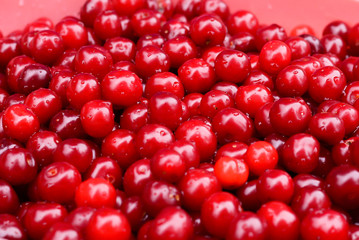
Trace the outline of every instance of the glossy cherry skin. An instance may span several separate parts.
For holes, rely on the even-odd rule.
[[[331,145],[337,144],[338,142],[344,138],[345,132],[344,122],[339,118],[332,113],[328,112],[324,112],[322,113],[318,113],[314,115],[310,121],[308,128],[308,131],[315,137],[319,140]]]
[[[266,171],[265,170],[274,168],[277,165],[278,161],[278,154],[277,150],[273,147],[273,145],[267,142],[263,141],[259,141],[252,143],[248,148],[245,157],[245,161],[248,165],[250,172],[258,176],[264,173]]]
[[[190,35],[192,39],[197,45],[202,46],[213,46],[222,44],[226,34],[226,28],[223,22],[214,15],[208,14],[203,14],[193,20],[190,26]]]
[[[332,34],[337,35],[341,37],[346,41],[347,41],[348,35],[350,28],[347,23],[343,22],[345,21],[335,20],[337,21],[333,21],[327,24],[323,30],[323,36],[327,35],[328,34]]]
[[[84,232],[88,223],[96,209],[88,207],[77,207],[65,217],[64,222],[71,224],[74,228],[81,232]]]
[[[292,60],[299,59],[299,58],[309,56],[311,53],[311,47],[309,43],[307,41],[300,37],[290,37],[284,42],[290,47],[291,51],[291,56]]]
[[[199,169],[190,169],[185,175],[180,182],[178,186],[181,191],[181,200],[182,204],[186,209],[194,211],[199,211],[202,205],[206,198],[207,198],[214,193],[221,191],[221,187],[219,182],[215,176],[211,173],[205,170]]]
[[[75,195],[75,202],[78,207],[86,206],[96,208],[107,207],[111,208],[115,206],[116,200],[116,193],[115,189],[111,183],[104,179],[100,178],[90,178],[80,184],[76,190]]]
[[[131,227],[129,223],[124,214],[119,211],[115,209],[106,208],[102,208],[97,210],[92,216],[86,228],[85,237],[90,240],[101,239],[107,239],[112,240],[119,239],[130,240],[131,232]]]
[[[195,144],[200,154],[201,161],[206,161],[212,157],[217,147],[217,140],[215,134],[212,130],[210,126],[200,120],[193,120],[189,120],[182,123],[177,129],[175,133],[176,140],[184,139]]]
[[[352,105],[356,102],[358,98],[359,86],[359,82],[355,81],[347,85],[342,96],[342,101],[348,103]]]
[[[275,131],[272,126],[270,120],[270,110],[273,104],[272,102],[268,103],[267,103],[260,108],[259,108],[254,117],[254,125],[257,133],[262,136],[267,136],[271,134],[275,133]]]
[[[259,62],[262,69],[266,72],[270,74],[277,74],[285,67],[290,64],[291,58],[291,51],[289,47],[285,43],[278,40],[274,40],[269,42],[264,45],[260,52],[259,58]]]
[[[144,208],[149,215],[153,217],[157,216],[161,210],[169,206],[181,206],[181,192],[176,186],[166,182],[162,181],[150,181],[145,185],[141,194],[141,199],[143,203]]]
[[[138,196],[133,196],[125,199],[122,204],[120,208],[122,212],[126,217],[130,224],[133,231],[138,231],[143,224],[148,218],[148,216],[145,211],[144,208],[143,204],[140,197]]]
[[[343,103],[337,103],[332,106],[327,110],[332,113],[333,113],[343,120],[345,129],[345,133],[347,136],[349,135],[358,127],[359,123],[359,113],[357,109],[349,104]]]
[[[200,155],[198,150],[196,146],[190,142],[184,139],[180,140],[178,140],[169,146],[169,149],[171,149],[177,152],[181,157],[184,161],[186,166],[186,171],[190,168],[195,168],[199,166],[200,162]]]
[[[107,136],[112,130],[115,124],[114,121],[114,115],[111,102],[100,100],[95,100],[88,102],[81,108],[81,112],[80,116],[82,125],[86,133],[92,137],[99,138]]]
[[[189,36],[189,30],[190,28],[188,23],[175,19],[170,19],[161,27],[161,31],[160,32],[162,36],[169,40],[180,36]]]
[[[237,240],[242,239],[255,240],[253,239],[260,240],[266,240],[267,225],[263,218],[260,217],[256,214],[248,211],[240,213],[233,219],[228,228],[227,237],[226,235],[226,240]]]
[[[17,80],[18,88],[17,87],[18,92],[26,94],[28,94],[33,91],[40,88],[45,87],[43,88],[48,87],[49,83],[51,79],[51,75],[50,71],[48,67],[44,65],[36,63],[27,66],[23,69]]]
[[[81,139],[74,138],[70,138],[65,140],[60,143],[54,153],[54,162],[62,162],[64,161],[69,163],[75,166],[81,173],[86,171],[86,170],[89,166],[92,160],[92,153],[90,145],[85,141]]]
[[[80,10],[80,16],[81,20],[86,26],[91,27],[92,27],[95,19],[98,14],[105,10],[112,8],[112,1],[106,0],[87,0],[82,6]]]
[[[44,236],[43,239],[46,240],[56,240],[54,239],[63,240],[67,239],[76,240],[81,240],[82,238],[82,234],[76,229],[68,223],[58,222],[59,223],[55,223],[47,232]]]
[[[6,67],[6,66],[11,60],[13,58],[17,56],[21,55],[21,49],[19,44],[18,41],[17,41],[13,39],[7,38],[5,39],[0,39],[0,47],[1,51],[0,52],[0,67]]]
[[[49,126],[49,130],[50,130],[58,134],[61,139],[74,138],[72,137],[79,138],[86,136],[84,131],[81,123],[80,114],[72,110],[63,110],[54,115],[50,122]]]
[[[320,69],[316,70],[313,74],[309,79],[309,94],[316,102],[320,103],[326,100],[332,99],[337,100],[340,96],[346,84],[346,81],[343,73],[337,67],[327,66]]]
[[[281,201],[288,204],[291,200],[294,192],[294,186],[293,181],[289,174],[283,170],[275,169],[269,169],[262,173],[258,179],[257,186],[257,193],[260,200],[263,203],[271,201]]]
[[[142,91],[142,86],[140,78],[134,73],[129,71],[112,71],[106,75],[101,83],[102,94],[105,99],[109,101],[116,106],[125,107],[131,106],[137,102],[142,95],[143,89]]]
[[[252,136],[253,132],[253,124],[251,120],[243,113],[239,110],[234,108],[227,108],[220,111],[213,117],[212,124],[213,129],[217,136],[219,143],[222,144],[228,143],[234,141],[246,141]]]
[[[137,134],[135,140],[136,148],[140,156],[149,158],[153,156],[159,149],[167,147],[174,141],[174,136],[171,130],[164,126],[159,124],[147,124],[140,129]]]
[[[66,209],[62,206],[60,204],[52,203],[38,202],[40,203],[34,203],[30,205],[23,219],[23,224],[26,230],[29,237],[33,239],[41,239],[51,227],[54,223],[61,221],[66,217],[67,213]]]
[[[5,213],[12,214],[16,213],[19,207],[19,199],[16,192],[10,184],[4,180],[1,179],[0,182],[0,212],[1,214]],[[0,236],[1,238],[1,234],[0,232]]]
[[[325,188],[325,184],[324,180],[316,176],[309,174],[297,174],[293,179],[295,189],[295,193],[296,193],[301,190],[300,189],[308,187],[311,187],[323,189]]]
[[[139,50],[136,55],[135,59],[136,69],[138,74],[146,79],[157,73],[161,72],[165,72],[169,71],[170,65],[170,60],[168,55],[163,51],[157,47],[153,46],[146,46]]]
[[[342,37],[332,34],[327,34],[322,37],[321,42],[323,46],[326,53],[330,53],[334,54],[340,58],[340,59],[344,59],[346,55],[346,51],[347,47]]]
[[[304,133],[300,133],[292,136],[287,140],[282,149],[281,152],[282,161],[285,167],[289,170],[296,173],[309,173],[313,171],[317,167],[319,158],[320,146],[319,142],[312,135]]]
[[[335,204],[345,209],[354,209],[358,207],[358,200],[359,195],[358,195],[356,190],[359,186],[359,171],[356,167],[349,165],[339,165],[341,166],[334,167],[329,173],[326,178],[326,183],[327,185],[326,190],[329,196]]]
[[[249,85],[261,84],[265,86],[271,90],[273,90],[274,86],[273,80],[272,79],[268,74],[261,70],[252,68],[252,70],[249,74],[248,76],[243,83],[244,86]]]
[[[7,78],[6,81],[8,86],[12,91],[17,92],[18,92],[19,88],[18,83],[18,79],[24,68],[36,62],[33,59],[29,57],[24,55],[20,55],[11,59],[8,64],[6,68],[6,74]],[[4,86],[1,87],[4,88]]]
[[[37,177],[37,185],[40,197],[44,200],[51,202],[56,202],[61,204],[65,203],[69,203],[73,201],[76,189],[81,182],[81,176],[78,170],[72,165],[66,162],[57,162],[49,165],[43,168]]]
[[[228,30],[230,34],[234,35],[241,32],[250,32],[251,34],[255,34],[257,30],[259,25],[257,17],[252,13],[248,11],[242,10],[236,12],[229,16],[227,23]]]
[[[261,107],[267,103],[275,101],[274,100],[272,94],[268,88],[263,85],[259,84],[254,85],[242,86],[238,88],[238,90],[235,99],[236,105],[238,109],[247,114],[251,117],[254,117],[255,115]]]
[[[243,82],[248,75],[250,71],[250,64],[248,56],[244,53],[240,51],[234,50],[224,50],[216,57],[215,64],[215,70],[216,74],[221,80],[226,81],[237,83]],[[234,73],[229,75],[228,72]]]
[[[213,235],[221,238],[225,237],[229,227],[228,222],[231,222],[238,213],[242,211],[237,198],[231,194],[226,192],[218,192],[213,194],[208,198],[204,202],[201,209],[201,222],[209,233]]]
[[[189,93],[196,92],[203,93],[209,90],[214,84],[216,80],[215,77],[215,73],[212,67],[206,62],[202,59],[192,59],[185,62],[178,70],[178,75],[185,89]]]
[[[74,19],[64,19],[56,24],[55,29],[56,33],[57,31],[63,40],[64,46],[67,49],[77,49],[87,44],[88,40],[87,30],[82,22]]]
[[[174,150],[164,148],[166,149],[160,149],[151,159],[151,171],[156,179],[165,181],[171,183],[177,183],[183,176],[186,170],[186,163],[179,153]]]
[[[168,92],[159,92],[150,97],[148,108],[150,120],[151,123],[156,123],[161,124],[167,127],[172,130],[176,129],[182,121],[182,117],[183,113],[180,99],[172,93]]]
[[[303,38],[310,44],[311,48],[311,53],[313,54],[320,53],[324,53],[324,48],[322,44],[319,39],[312,34],[306,33],[307,34],[302,34],[298,36]]]
[[[299,235],[300,227],[300,223],[298,218],[289,206],[281,202],[276,201],[272,201],[265,204],[258,210],[257,214],[266,220],[268,228],[267,229],[267,237],[270,239],[298,239]]]
[[[29,183],[35,179],[38,167],[36,162],[31,153],[27,150],[19,147],[20,148],[11,148],[2,153],[0,157],[0,178],[8,182],[12,185],[20,185]]]
[[[288,97],[299,97],[306,93],[308,91],[309,85],[309,80],[304,70],[300,67],[294,65],[290,65],[281,70],[278,75],[276,79],[276,89],[281,96]]]
[[[103,156],[107,156],[114,159],[122,168],[126,168],[134,162],[138,157],[138,153],[136,152],[135,141],[135,134],[128,130],[123,129],[119,129],[112,132],[104,138],[101,148],[101,152]]]
[[[110,182],[114,187],[119,188],[121,184],[122,180],[122,171],[120,167],[115,160],[112,159],[108,157],[101,157],[94,159],[94,160],[89,168],[84,175],[84,179],[95,178],[102,178]]]
[[[44,124],[48,122],[55,114],[61,110],[62,105],[61,100],[56,94],[56,93],[49,89],[41,88],[30,93],[26,98],[24,104],[26,105],[35,113],[39,120],[40,124]]]
[[[278,133],[288,136],[296,133],[303,132],[307,127],[311,118],[311,111],[307,104],[303,100],[299,99],[291,98],[282,98],[274,103],[270,111],[270,120],[273,127]]]
[[[219,148],[216,153],[215,160],[216,162],[219,158],[224,157],[230,157],[240,159],[244,159],[245,155],[247,151],[248,147],[245,143],[239,142],[231,142]]]
[[[83,105],[88,102],[92,100],[101,99],[101,91],[100,84],[97,78],[91,74],[87,73],[79,73],[72,77],[72,79],[68,82],[66,90],[66,95],[67,99],[71,106],[76,109],[80,110]]]
[[[150,164],[150,160],[148,159],[142,159],[135,162],[128,168],[124,174],[123,181],[124,188],[125,192],[128,196],[141,195],[146,184],[151,181],[155,179],[154,178],[152,174]]]
[[[77,72],[89,73],[93,75],[99,79],[102,79],[111,69],[113,62],[112,58],[109,52],[103,48],[98,46],[82,46],[78,51],[75,57],[74,62],[75,68]]]
[[[304,70],[307,75],[308,78],[311,78],[310,77],[314,72],[322,67],[323,67],[322,63],[316,58],[312,56],[308,56],[310,57],[305,57],[292,61],[290,65],[294,65],[300,67]]]
[[[6,135],[15,139],[23,142],[27,141],[30,136],[34,133],[38,131],[40,126],[40,123],[37,117],[26,105],[22,104],[16,104],[7,108],[4,113],[2,117],[2,124]]]
[[[165,42],[165,38],[161,35],[157,33],[152,33],[154,34],[146,34],[140,37],[137,42],[136,44],[136,48],[138,49],[142,49],[144,47],[148,46],[152,46],[157,47],[161,49],[163,46]]]
[[[301,189],[294,194],[291,206],[293,210],[301,220],[302,219],[310,212],[322,209],[329,209],[331,206],[331,201],[327,194],[321,189],[312,186],[308,186]]]
[[[197,48],[194,42],[189,38],[185,36],[180,36],[167,40],[164,44],[163,49],[167,54],[169,57],[171,65],[171,68],[179,68],[182,64],[191,59],[197,57],[198,53],[197,52]]]
[[[65,70],[53,75],[52,79],[50,80],[49,87],[52,91],[56,93],[61,100],[62,104],[62,106],[67,106],[68,104],[68,102],[66,94],[67,89],[67,85],[70,81],[72,78],[74,74],[71,70]]]
[[[44,64],[51,64],[55,62],[62,54],[64,50],[64,46],[63,41],[60,35],[56,32],[52,30],[44,30],[39,32],[34,36],[34,37],[32,41],[31,40],[30,52],[35,61]]]
[[[120,36],[122,33],[122,28],[121,24],[120,17],[114,10],[108,10],[101,12],[95,19],[93,28],[95,34],[99,39],[104,40],[115,37]]]
[[[192,220],[188,213],[182,209],[178,207],[167,207],[161,211],[151,223],[149,226],[147,239],[152,240],[163,240],[167,239],[180,240],[192,239],[194,230]]]
[[[165,72],[161,73],[158,73],[149,78],[146,82],[145,88],[144,95],[146,98],[150,99],[155,93],[163,91],[170,92],[174,94],[179,98],[182,99],[184,96],[184,90],[182,82],[179,79],[176,75],[170,72]]]
[[[206,116],[210,118],[214,117],[216,113],[225,108],[234,106],[234,102],[232,98],[229,95],[222,91],[218,90],[211,90],[204,95],[201,101],[200,107],[201,115]]]
[[[122,37],[115,37],[107,40],[104,46],[104,47],[111,55],[113,59],[114,63],[116,63],[122,61],[130,61],[134,59],[135,55],[135,43],[129,39]]]
[[[148,34],[152,34],[159,33],[159,32],[161,28],[161,21],[165,19],[163,15],[156,11],[149,9],[140,9],[133,14],[131,18],[131,24],[135,35],[140,36],[142,36]]]
[[[235,189],[241,186],[247,181],[249,174],[249,169],[247,165],[244,161],[245,160],[235,158],[227,157],[221,157],[216,160],[216,162],[214,166],[214,173],[221,185],[224,189]]]
[[[20,222],[15,216],[8,214],[0,214],[0,227],[1,225],[0,234],[0,238],[4,239],[17,240],[25,240],[27,239],[26,234],[23,227]]]
[[[301,228],[300,232],[303,240],[308,240],[321,239],[325,240],[338,239],[349,239],[348,234],[349,229],[349,225],[343,215],[339,212],[329,209],[320,210],[314,211],[308,214],[303,220],[301,224]]]
[[[284,28],[276,24],[270,24],[272,25],[265,26],[258,29],[255,33],[255,43],[258,51],[260,51],[267,42],[275,40],[284,41],[287,39],[287,34]]]
[[[174,9],[174,5],[172,1],[168,0],[162,0],[158,1],[154,0],[146,0],[146,7],[149,9],[157,11],[164,15],[167,18],[165,19],[169,19],[173,14]]]

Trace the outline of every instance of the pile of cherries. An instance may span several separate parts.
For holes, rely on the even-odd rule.
[[[113,240],[221,240],[359,240],[359,56],[359,24],[350,27],[344,21],[334,21],[325,26],[322,38],[317,38],[309,26],[300,25],[289,34],[278,24],[260,25],[254,13],[243,10],[230,14],[227,4],[221,0],[180,0],[176,6],[169,0],[88,0],[80,10],[80,17],[67,16],[55,25],[46,17],[28,24],[24,29],[0,37],[0,239]]]

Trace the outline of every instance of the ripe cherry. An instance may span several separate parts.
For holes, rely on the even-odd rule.
[[[277,74],[285,67],[290,64],[291,58],[291,51],[287,44],[281,41],[277,40],[272,40],[274,41],[270,41],[264,45],[260,52],[259,59],[260,65],[263,70],[270,74]]]
[[[247,153],[246,151],[245,161],[247,164],[249,168],[250,172],[258,176],[264,173],[266,171],[265,170],[274,168],[277,164],[278,160],[278,155],[277,151],[273,146],[273,145],[267,142],[263,141],[259,141],[252,143],[248,148]]]
[[[214,173],[221,185],[224,189],[235,189],[241,186],[247,181],[249,174],[249,170],[247,164],[243,161],[245,160],[224,156],[226,157],[222,157],[218,158],[214,166]]]
[[[247,211],[246,212],[242,212],[237,215],[232,221],[229,226],[226,239],[229,240],[246,239],[255,239],[262,240],[266,239],[267,225],[263,218],[259,217],[257,214]]]

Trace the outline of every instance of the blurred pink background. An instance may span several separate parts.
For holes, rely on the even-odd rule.
[[[359,22],[359,0],[226,0],[232,12],[241,9],[249,10],[256,14],[261,23],[269,24],[270,23],[276,23],[286,28],[289,33],[293,27],[302,24],[307,24],[313,27],[317,35],[321,37],[321,32],[325,25],[331,21],[341,19],[352,25]],[[0,29],[3,33],[7,34],[12,31],[21,29],[29,22],[43,16],[49,17],[56,22],[61,18],[68,15],[73,15],[77,16],[81,5],[86,1],[84,0],[0,0]]]

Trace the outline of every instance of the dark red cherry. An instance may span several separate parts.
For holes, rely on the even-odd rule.
[[[232,221],[229,226],[226,239],[228,240],[249,239],[253,239],[262,240],[266,239],[267,227],[267,225],[264,219],[260,217],[256,214],[248,211],[249,212],[242,212],[237,215]]]
[[[80,114],[72,110],[62,110],[57,113],[57,114],[53,116],[50,122],[49,127],[50,130],[58,134],[61,139],[74,138],[80,138],[85,136],[85,132],[84,131],[81,123]]]

